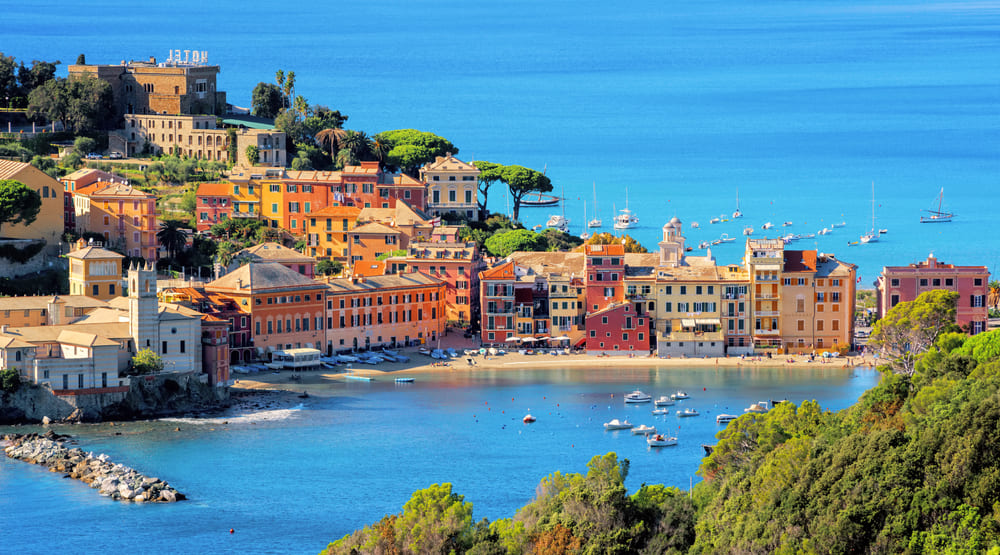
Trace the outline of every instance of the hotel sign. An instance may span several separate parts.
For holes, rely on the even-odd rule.
[[[168,56],[167,63],[182,64],[207,64],[208,55],[207,51],[173,49],[169,51]]]

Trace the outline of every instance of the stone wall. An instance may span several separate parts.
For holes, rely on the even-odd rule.
[[[0,257],[0,277],[7,278],[14,278],[47,270],[56,269],[66,269],[66,264],[63,260],[48,254],[49,248],[44,248],[37,254],[23,263],[19,263],[7,258]],[[37,241],[22,239],[0,239],[0,245],[10,245],[17,248],[22,249]]]

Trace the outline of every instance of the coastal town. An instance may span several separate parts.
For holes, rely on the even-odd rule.
[[[108,157],[125,161],[146,152],[220,163],[224,168],[214,180],[185,183],[195,202],[186,228],[165,222],[167,206],[155,192],[131,184],[127,174],[85,165],[58,179],[29,162],[0,159],[0,177],[37,193],[41,203],[32,221],[4,225],[2,248],[35,253],[25,259],[4,255],[1,272],[10,279],[59,264],[67,273],[66,293],[0,297],[0,370],[16,372],[20,382],[39,388],[50,401],[11,414],[26,420],[105,417],[138,387],[176,387],[179,381],[207,389],[206,399],[223,399],[242,374],[313,370],[335,375],[349,373],[359,351],[392,362],[426,355],[430,364],[467,364],[506,353],[668,359],[720,359],[736,357],[857,356],[860,349],[857,266],[833,253],[791,249],[783,237],[747,237],[740,264],[718,264],[710,249],[693,254],[679,216],[666,218],[657,247],[648,251],[626,238],[628,224],[582,242],[560,230],[568,247],[491,253],[468,232],[490,218],[480,193],[487,169],[443,150],[409,172],[377,160],[358,160],[335,170],[291,169],[285,133],[259,121],[246,126],[215,84],[220,67],[181,59],[69,67],[70,76],[93,76],[110,84],[121,127],[108,133]],[[990,279],[986,266],[957,266],[929,257],[904,266],[887,259],[876,285],[874,317],[924,292],[942,289],[959,293],[956,322],[971,335],[986,331]],[[249,230],[253,237],[238,249],[215,254],[210,272],[177,272],[160,264],[198,243],[224,240]],[[440,346],[445,336],[462,337],[462,352]]]

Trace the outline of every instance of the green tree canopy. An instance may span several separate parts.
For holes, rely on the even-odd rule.
[[[246,156],[250,165],[254,166],[258,164],[260,158],[259,149],[256,145],[249,145],[246,149]]]
[[[95,140],[89,137],[83,136],[79,136],[74,141],[74,151],[79,153],[84,156],[91,153],[95,152],[97,148],[97,144]]]
[[[606,232],[595,234],[585,242],[589,245],[599,245],[622,244],[626,253],[648,253],[648,250],[640,244],[630,235],[616,236],[611,233]]]
[[[56,66],[62,62],[49,62],[33,60],[30,66],[26,66],[21,61],[18,71],[18,79],[20,83],[22,95],[27,95],[33,90],[43,85],[47,82],[55,78]]]
[[[259,82],[254,88],[252,92],[252,114],[259,117],[269,118],[274,119],[285,105],[285,99],[280,87],[270,83]]]
[[[502,180],[501,171],[503,167],[502,165],[486,161],[474,161],[473,164],[480,170],[480,174],[478,178],[478,192],[479,212],[483,218],[487,213],[487,205],[489,189],[495,183]]]
[[[15,180],[0,180],[0,226],[5,223],[30,225],[34,222],[40,210],[42,202],[40,194],[23,183]]]
[[[437,156],[443,156],[447,153],[458,154],[458,149],[450,141],[434,134],[413,129],[400,129],[381,132],[378,140],[391,147],[388,151],[386,158],[389,166],[398,168],[406,174],[416,177],[420,167],[427,163],[435,160]]]
[[[160,355],[148,348],[144,348],[138,352],[131,358],[133,370],[136,374],[154,374],[162,371],[164,367],[163,361]]]
[[[546,251],[547,245],[544,239],[533,231],[525,229],[518,229],[496,234],[495,234],[486,239],[484,246],[491,255],[502,258],[507,256],[514,252],[521,251]]]
[[[316,264],[315,269],[316,273],[323,275],[339,275],[343,270],[343,265],[340,261],[326,260],[321,260]]]
[[[160,244],[166,248],[171,258],[175,258],[177,254],[183,250],[186,246],[187,234],[184,230],[184,225],[177,221],[165,221],[160,223],[160,228],[156,234],[157,239]]]
[[[890,357],[890,362],[896,371],[909,375],[913,373],[917,355],[928,349],[942,332],[947,331],[954,326],[958,293],[942,290],[933,290],[921,294],[914,301],[902,302],[893,307],[874,325],[868,345],[880,348],[882,353]]]
[[[89,74],[62,79],[58,78],[51,79],[32,91],[28,96],[27,115],[32,118],[43,118],[47,120],[61,123],[65,129],[77,134],[112,128],[116,121],[112,89],[110,84]]]

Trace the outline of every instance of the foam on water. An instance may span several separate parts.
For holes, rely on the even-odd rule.
[[[162,422],[171,422],[198,425],[235,425],[286,420],[296,417],[305,407],[304,402],[289,408],[256,411],[239,414],[235,413],[229,416],[202,418],[195,417],[191,418],[185,418],[171,417],[158,419]]]

